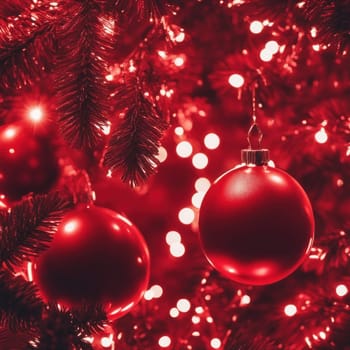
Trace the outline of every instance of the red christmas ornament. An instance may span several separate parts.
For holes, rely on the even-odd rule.
[[[56,181],[59,175],[59,167],[52,143],[48,136],[37,133],[31,128],[23,123],[6,125],[0,129],[0,193],[5,195],[10,200],[18,200],[24,195],[31,192],[38,193],[42,193],[48,191]]]
[[[147,287],[150,273],[150,260],[147,246],[142,236],[138,230],[128,219],[113,211],[100,207],[92,206],[73,210],[64,217],[50,246],[38,259],[33,272],[34,278],[44,299],[51,302],[58,302],[63,305],[71,308],[80,306],[84,303],[91,304],[103,304],[112,318],[120,317],[139,301]]]
[[[306,194],[298,182],[284,171],[268,166],[268,150],[250,150],[242,150],[243,160],[246,165],[230,170],[218,178],[213,184],[204,197],[200,210],[199,222],[200,238],[205,255],[214,268],[228,278],[240,283],[254,285],[263,285],[273,283],[284,278],[296,270],[308,253],[313,241],[314,233],[314,220],[311,204]]]

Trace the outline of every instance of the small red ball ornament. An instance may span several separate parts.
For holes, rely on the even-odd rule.
[[[205,255],[214,268],[228,278],[239,283],[254,285],[262,285],[274,283],[284,278],[297,269],[308,253],[313,241],[314,233],[314,221],[312,209],[309,199],[300,184],[286,172],[267,165],[268,149],[254,150],[250,149],[242,151],[244,166],[235,168],[225,173],[216,180],[205,195],[200,210],[199,221],[200,239]]]
[[[4,194],[9,200],[18,200],[24,195],[31,192],[38,193],[43,193],[49,190],[56,181],[59,175],[59,167],[54,148],[51,141],[48,136],[35,131],[24,123],[16,123],[5,126],[0,129],[0,194]]]
[[[75,209],[66,214],[61,223],[48,250],[41,254],[36,263],[33,272],[33,277],[45,301],[56,302],[70,308],[79,307],[83,304],[103,304],[112,319],[120,317],[139,301],[147,288],[150,271],[150,260],[148,248],[139,230],[127,219],[121,215],[111,210],[94,206]]]

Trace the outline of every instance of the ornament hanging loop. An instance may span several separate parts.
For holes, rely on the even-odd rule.
[[[263,137],[263,134],[260,128],[256,122],[257,118],[256,117],[256,95],[255,97],[256,82],[254,82],[252,86],[252,123],[248,131],[247,139],[248,141],[248,149],[241,150],[241,158],[242,162],[248,165],[266,165],[269,160],[269,150],[261,148],[262,141]]]

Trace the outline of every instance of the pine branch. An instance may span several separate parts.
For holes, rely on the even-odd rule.
[[[28,8],[31,3],[31,0],[2,0],[0,3],[0,18],[4,18],[5,19],[8,17],[13,16],[17,16],[27,8]]]
[[[102,331],[104,327],[108,322],[106,314],[102,305],[86,305],[78,309],[72,311],[72,321],[75,326],[79,331],[79,333],[83,333],[84,335],[88,335]]]
[[[19,21],[15,18],[5,19],[0,19],[0,25],[1,29],[0,34],[0,88],[13,88],[17,89],[26,85],[30,85],[42,76],[44,72],[48,70],[52,63],[52,56],[54,52],[54,24],[51,17],[44,10],[31,11],[28,9],[19,15]]]
[[[350,45],[350,0],[344,0],[340,1],[336,0],[324,0],[320,1],[310,1],[306,2],[305,11],[306,16],[312,23],[316,25],[318,32],[318,37],[321,41],[321,42],[326,44],[335,43],[337,47],[341,50]]]
[[[167,128],[167,123],[160,117],[158,112],[148,99],[140,92],[134,92],[133,103],[126,112],[120,125],[113,131],[110,142],[105,155],[104,161],[104,165],[110,168],[112,171],[118,168],[122,171],[122,180],[129,183],[132,186],[136,186],[144,182],[155,170],[159,162],[157,158],[160,141],[163,131]],[[131,98],[127,94],[126,98]]]
[[[102,330],[107,321],[106,314],[103,312],[102,307],[96,306],[87,306],[73,312],[63,309],[57,307],[57,305],[50,305],[50,306],[43,318],[40,328],[40,334],[29,349],[40,349],[45,350],[50,349],[71,350],[73,345],[75,350],[89,350],[93,347],[83,339],[85,337]]]
[[[159,20],[163,16],[169,13],[171,7],[168,3],[168,1],[160,0],[141,0],[137,1],[121,0],[106,0],[106,6],[108,9],[112,9],[123,19],[130,23],[130,22],[146,20]]]
[[[57,107],[59,114],[59,123],[63,135],[70,145],[78,148],[85,147],[92,148],[101,138],[101,128],[107,121],[106,117],[110,114],[109,96],[110,92],[105,77],[107,73],[108,64],[111,60],[110,56],[114,50],[113,21],[102,16],[99,12],[99,6],[92,1],[87,0],[80,3],[73,3],[73,5],[65,15],[67,19],[58,32],[59,48],[59,55],[55,72]]]
[[[40,321],[41,315],[44,305],[40,298],[36,296],[37,290],[33,283],[25,281],[23,277],[19,276],[15,277],[9,272],[5,270],[0,270],[0,324],[13,330],[24,329],[31,329]]]
[[[56,192],[52,194],[34,196],[33,198],[25,200],[19,204],[13,207],[10,213],[1,213],[0,217],[2,229],[1,229],[0,252],[0,262],[4,263],[10,270],[15,265],[21,265],[25,256],[35,256],[47,248],[48,244],[56,230],[64,213],[71,205],[67,200],[61,198]]]

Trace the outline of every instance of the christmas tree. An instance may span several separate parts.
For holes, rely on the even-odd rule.
[[[179,0],[2,0],[0,4],[0,228],[0,349],[96,349],[253,350],[350,349],[350,260],[350,75],[349,71],[350,23],[350,1]],[[303,197],[300,214],[290,199],[274,202],[274,195],[263,185],[257,186],[260,195],[246,197],[251,183],[236,187],[243,197],[234,206],[251,209],[238,225],[233,216],[231,197],[234,185],[211,197],[206,197],[218,177],[241,163],[240,149],[257,149],[263,161],[248,170],[282,169],[300,183],[309,199]],[[250,277],[236,278],[240,272],[220,260],[211,259],[210,250],[217,254],[216,237],[230,237],[248,228],[255,234],[239,240],[235,265]],[[263,250],[276,253],[273,267],[284,271],[276,278],[268,278],[269,268],[252,270],[247,263]],[[209,226],[201,211],[202,199],[212,198],[211,206],[218,215],[211,222],[214,238],[203,244],[203,236]],[[281,227],[272,239],[269,230],[277,221]],[[299,216],[308,213],[304,226],[299,223]],[[301,248],[297,248],[293,237],[301,236]],[[271,160],[265,159],[265,148],[269,148]],[[289,259],[293,260],[292,268],[284,268]],[[295,192],[288,182],[287,191]],[[293,218],[286,222],[281,217]]]

